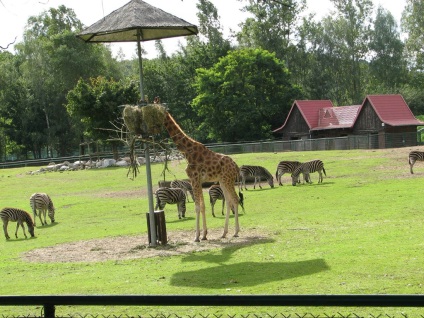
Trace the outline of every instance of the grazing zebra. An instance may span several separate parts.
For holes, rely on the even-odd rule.
[[[186,207],[186,196],[184,192],[181,188],[170,188],[162,187],[157,189],[155,193],[156,199],[156,205],[155,209],[164,209],[166,204],[177,204],[178,211],[178,215],[179,219],[185,217]]]
[[[276,174],[276,179],[279,183],[280,187],[281,186],[283,185],[281,181],[281,179],[284,173],[293,173],[297,167],[302,163],[298,161],[280,161],[277,167]],[[300,183],[300,179],[299,178],[298,183]]]
[[[259,186],[262,190],[262,188],[260,184],[262,178],[266,179],[271,188],[274,188],[274,182],[273,177],[267,169],[261,166],[256,166],[244,165],[240,167],[240,172],[242,185],[241,187],[242,189],[244,185],[245,190],[247,190],[245,183],[246,181],[246,177],[250,176],[254,177],[254,189],[255,189],[257,181],[258,181]]]
[[[17,234],[19,226],[22,227],[25,238],[27,237],[23,223],[25,222],[27,224],[28,230],[31,236],[34,237],[34,224],[32,219],[29,213],[23,210],[15,208],[3,208],[0,212],[0,217],[3,222],[3,228],[6,239],[9,240],[10,238],[7,231],[8,221],[17,222],[17,225],[15,233],[15,237],[18,238]]]
[[[409,154],[409,159],[408,159],[410,167],[410,173],[413,174],[413,165],[414,165],[416,161],[424,161],[424,152],[418,151],[411,151]]]
[[[30,200],[30,205],[32,209],[34,217],[34,224],[36,227],[36,223],[37,209],[38,211],[38,215],[42,225],[47,225],[46,217],[47,209],[48,211],[48,215],[52,223],[56,222],[55,221],[54,215],[55,213],[55,209],[52,201],[48,194],[44,193],[35,193],[31,195]],[[44,216],[44,221],[43,223],[42,216]]]
[[[307,162],[303,163],[293,172],[291,176],[292,178],[292,185],[295,186],[298,181],[300,173],[304,174],[303,175],[303,181],[305,182],[311,183],[310,179],[309,174],[317,171],[319,174],[319,178],[318,183],[322,183],[323,179],[322,173],[323,171],[325,176],[326,175],[326,171],[325,171],[323,162],[320,160],[314,160]]]
[[[184,192],[186,196],[187,202],[189,202],[189,198],[188,197],[187,192],[189,192],[191,197],[194,203],[194,196],[192,187],[190,182],[189,181],[181,180],[173,180],[170,185],[171,188],[181,188]]]
[[[211,205],[212,209],[212,213],[213,217],[215,217],[214,210],[214,206],[217,200],[221,200],[223,201],[222,206],[222,215],[224,215],[225,197],[222,189],[220,185],[214,184],[208,190]],[[244,211],[243,193],[239,192],[239,203]],[[231,209],[234,215],[234,210],[232,207]]]

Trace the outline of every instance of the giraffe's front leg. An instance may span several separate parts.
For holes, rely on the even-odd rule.
[[[205,205],[203,195],[200,198],[199,206],[200,208],[200,212],[202,219],[203,233],[202,240],[207,240],[207,226],[205,209]]]
[[[200,242],[200,238],[199,240],[200,234],[200,206],[196,201],[195,205],[196,221],[196,227],[195,242]]]

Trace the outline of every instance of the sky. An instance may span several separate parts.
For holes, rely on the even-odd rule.
[[[36,16],[52,7],[63,5],[74,10],[78,19],[87,27],[96,22],[100,19],[129,2],[129,0],[18,0],[0,0],[0,46],[5,47],[16,39],[16,43],[21,41],[27,21],[30,16]],[[218,11],[225,36],[229,36],[230,30],[239,31],[239,24],[249,15],[240,11],[243,4],[239,0],[212,0]],[[196,4],[198,0],[144,0],[145,2],[196,25],[198,25]],[[380,5],[391,12],[399,24],[402,12],[405,5],[405,0],[373,0],[375,8]],[[308,12],[316,13],[317,19],[329,14],[333,8],[330,0],[307,0],[308,6]],[[117,43],[110,46],[115,56],[121,48],[127,60],[136,56],[136,43]],[[179,42],[184,44],[184,38],[165,39],[162,42],[168,55],[178,49]],[[155,58],[157,53],[154,47],[154,41],[142,42],[143,49],[147,51],[146,58]],[[9,45],[9,50],[13,52],[13,45]]]

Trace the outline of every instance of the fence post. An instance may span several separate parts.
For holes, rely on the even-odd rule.
[[[44,304],[43,309],[44,307],[44,317],[47,318],[54,318],[55,316],[55,306],[52,304]]]

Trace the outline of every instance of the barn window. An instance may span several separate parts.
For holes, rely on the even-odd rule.
[[[326,110],[324,116],[324,118],[331,118],[332,116],[329,110]]]

